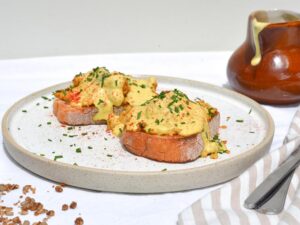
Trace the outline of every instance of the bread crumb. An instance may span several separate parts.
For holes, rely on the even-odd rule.
[[[30,185],[25,185],[22,190],[23,194],[26,195],[30,190],[34,195],[36,191],[36,188],[35,188]]]
[[[63,190],[62,186],[58,185],[56,186],[55,187],[55,191],[60,193],[64,191]]]
[[[72,209],[75,209],[77,207],[77,203],[74,201],[72,201],[70,205],[71,210]]]
[[[17,184],[0,184],[0,193],[3,192],[7,192],[7,193],[11,191],[19,188],[19,185]]]
[[[75,220],[75,225],[83,225],[84,223],[83,219],[81,217],[77,217]]]
[[[70,207],[66,204],[63,204],[62,207],[62,211],[67,211],[69,208]]]
[[[55,215],[55,211],[54,210],[50,210],[45,214],[50,217],[56,216]]]
[[[22,225],[30,225],[30,222],[27,220],[25,220]]]

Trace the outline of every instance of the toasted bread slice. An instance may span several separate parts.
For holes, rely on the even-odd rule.
[[[97,108],[93,106],[85,107],[78,107],[72,106],[66,102],[64,101],[59,99],[55,99],[53,105],[53,112],[54,114],[57,118],[60,123],[70,125],[81,125],[100,124],[104,124],[105,122],[104,120],[95,122],[92,117],[98,112]]]
[[[125,130],[120,138],[122,143],[128,151],[136,155],[144,157],[161,162],[165,162],[180,163],[192,161],[199,158],[204,147],[204,142],[201,133],[195,134],[187,137],[176,135],[171,136],[165,135],[156,135],[143,132],[139,131],[127,131]],[[220,123],[220,115],[218,112],[209,122],[209,126],[211,137],[215,136],[218,132],[218,130]]]

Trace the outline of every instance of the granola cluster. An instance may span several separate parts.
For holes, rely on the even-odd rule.
[[[30,191],[33,196],[36,192],[36,188],[30,185],[25,185],[22,189],[23,195],[19,196],[18,202],[12,204],[20,209],[17,213],[14,211],[14,207],[0,205],[0,224],[3,225],[47,225],[50,218],[55,216],[55,211],[53,210],[46,209],[42,203],[37,201],[32,197],[26,196]],[[0,196],[5,195],[11,191],[19,189],[19,184],[0,184]],[[34,216],[44,216],[42,220],[35,222],[31,223],[30,221],[26,220],[22,221],[21,217],[30,214],[28,213],[33,213]],[[63,204],[61,208],[62,211],[66,211],[69,209],[73,209],[77,208],[77,202],[73,201],[69,204]],[[85,223],[81,217],[77,217],[74,222],[75,225],[82,225]],[[63,190],[64,184],[54,186],[55,191],[61,193]],[[0,203],[1,205],[4,201],[0,199]]]

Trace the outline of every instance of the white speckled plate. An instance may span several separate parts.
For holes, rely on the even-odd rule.
[[[220,155],[218,159],[200,158],[194,162],[178,164],[162,163],[135,156],[126,151],[121,145],[118,139],[107,133],[105,125],[96,125],[76,127],[62,126],[56,119],[52,112],[53,97],[51,93],[55,90],[68,86],[69,83],[60,84],[40,91],[26,97],[13,105],[6,113],[2,122],[2,128],[5,147],[11,156],[24,167],[39,175],[49,179],[80,187],[97,190],[119,192],[144,193],[169,192],[199,188],[223,182],[235,177],[241,173],[258,159],[268,150],[272,140],[274,131],[274,125],[271,117],[260,105],[248,98],[232,91],[205,83],[177,78],[157,76],[159,91],[177,88],[183,91],[192,99],[197,97],[205,100],[218,109],[221,115],[221,124],[224,128],[220,128],[220,138],[226,140],[231,153]]]

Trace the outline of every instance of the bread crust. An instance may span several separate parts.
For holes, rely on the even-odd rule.
[[[177,135],[171,136],[163,135],[154,135],[139,131],[127,131],[125,130],[121,137],[121,141],[124,147],[130,152],[136,155],[162,162],[181,163],[192,161],[198,159],[204,147],[204,143],[201,134],[197,134],[186,137],[181,136]],[[210,133],[212,137],[218,133],[220,122],[220,115],[218,112],[209,122]]]
[[[72,106],[66,102],[57,98],[57,99],[54,100],[53,107],[53,112],[54,114],[57,118],[60,123],[68,125],[83,125],[100,124],[104,124],[107,122],[103,121],[99,121],[95,122],[92,117],[98,112],[98,110],[95,106],[83,107],[78,107]]]

